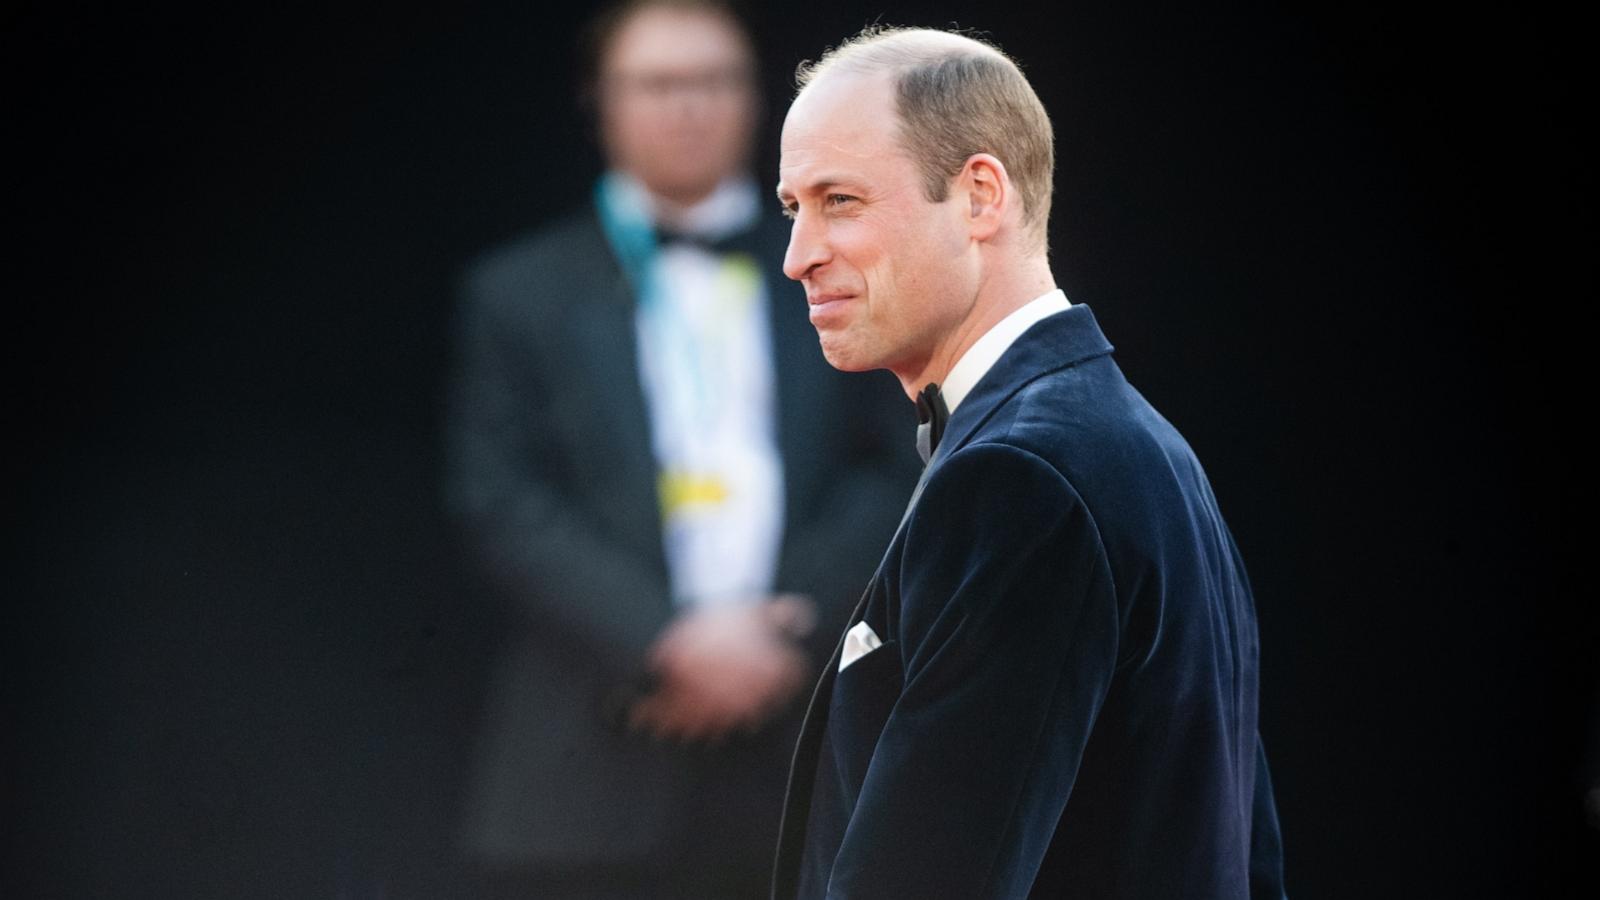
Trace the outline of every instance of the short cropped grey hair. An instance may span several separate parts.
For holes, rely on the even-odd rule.
[[[813,62],[803,62],[795,76],[800,91],[830,71],[870,72],[888,70],[894,78],[901,145],[920,168],[927,200],[940,203],[948,197],[949,183],[974,153],[989,153],[1001,161],[1022,199],[1024,222],[1041,249],[1044,245],[1053,189],[1053,129],[1042,103],[1015,63],[994,45],[971,37],[935,30],[870,26]]]

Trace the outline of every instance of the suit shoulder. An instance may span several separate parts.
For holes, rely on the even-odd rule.
[[[1108,357],[1042,377],[1012,397],[979,439],[1014,445],[1049,461],[1098,516],[1118,519],[1135,510],[1155,511],[1174,508],[1210,494],[1209,484],[1199,460],[1184,436],[1121,376],[1120,370]]]
[[[1025,385],[1008,400],[997,419],[997,429],[1010,440],[1054,460],[1056,451],[1077,450],[1072,456],[1127,453],[1141,447],[1187,448],[1187,444],[1176,430],[1124,376],[1109,355],[1046,374]]]
[[[459,290],[467,297],[483,303],[497,297],[515,296],[526,302],[527,298],[556,294],[578,282],[588,282],[620,276],[620,270],[605,239],[598,217],[592,207],[585,206],[569,212],[541,227],[520,233],[483,252],[468,264],[460,279]]]

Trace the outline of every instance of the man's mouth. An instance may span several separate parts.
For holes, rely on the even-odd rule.
[[[826,324],[828,320],[835,318],[843,314],[845,308],[856,295],[848,293],[831,292],[812,295],[808,295],[809,315],[811,322],[815,325]]]

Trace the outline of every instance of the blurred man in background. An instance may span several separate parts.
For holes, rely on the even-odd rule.
[[[487,579],[506,601],[509,620],[466,807],[465,848],[490,896],[748,898],[764,893],[803,686],[811,684],[904,507],[916,463],[890,379],[864,385],[835,374],[820,355],[802,294],[781,272],[788,228],[747,169],[760,109],[751,41],[726,5],[644,0],[604,12],[592,27],[585,84],[608,169],[596,186],[592,204],[480,258],[463,281],[459,360],[448,425],[449,502]]]

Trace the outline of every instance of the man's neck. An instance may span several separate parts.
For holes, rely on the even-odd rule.
[[[977,297],[967,317],[940,341],[933,352],[921,365],[906,371],[894,370],[908,397],[914,401],[919,392],[929,383],[943,383],[950,371],[968,350],[997,324],[1019,308],[1057,287],[1046,258],[1042,256],[1008,268],[1002,276],[989,279],[980,284]]]

